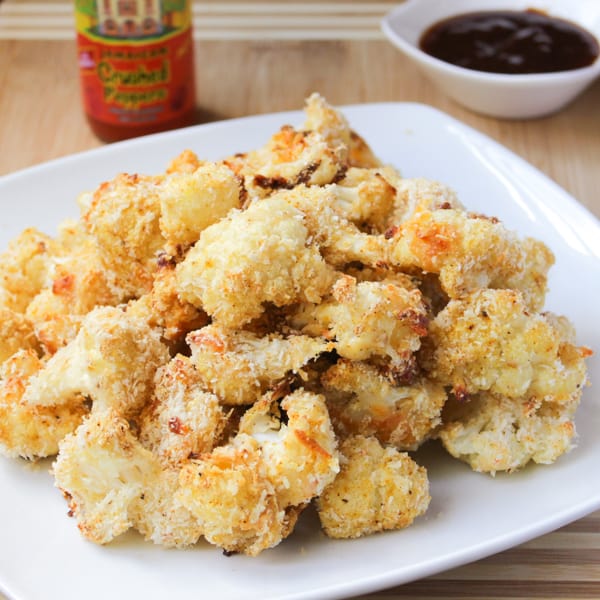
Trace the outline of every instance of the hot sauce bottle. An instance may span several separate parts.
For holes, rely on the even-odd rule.
[[[195,92],[192,29],[190,0],[76,0],[76,22],[78,57],[83,104],[88,121],[95,134],[104,141],[115,141],[193,124],[195,108]]]

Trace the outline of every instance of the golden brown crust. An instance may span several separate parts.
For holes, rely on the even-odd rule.
[[[392,448],[383,448],[376,439],[358,435],[348,438],[341,444],[342,464],[340,473],[317,501],[319,515],[322,526],[327,535],[334,538],[354,538],[386,530],[406,528],[417,517],[425,512],[430,502],[428,478],[425,469],[419,466],[405,453],[401,453]]]

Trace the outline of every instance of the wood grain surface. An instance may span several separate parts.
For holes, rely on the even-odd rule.
[[[221,27],[229,32],[227,39],[196,38],[198,122],[300,108],[304,99],[311,91],[319,91],[334,104],[386,101],[424,102],[444,111],[496,139],[547,174],[600,217],[600,80],[562,112],[544,119],[525,121],[502,121],[470,113],[445,97],[381,37],[372,16],[382,14],[389,4],[369,2],[347,3],[327,3],[303,3],[314,10],[304,9],[305,24],[325,10],[350,17],[355,6],[354,16],[369,15],[368,27],[353,19],[354,35],[340,33],[351,21],[340,27],[333,22],[321,39],[307,39],[298,23],[292,19],[288,3],[262,3],[264,14],[283,16],[276,27],[297,29],[296,36],[271,37],[244,29],[238,16],[252,13],[251,2],[237,2],[238,11],[231,9],[232,3],[205,2],[204,14],[222,15]],[[63,3],[32,4],[1,1],[0,7],[0,176],[40,162],[102,145],[88,129],[80,104],[74,42],[67,29],[62,38],[53,37],[58,20],[33,20],[39,15],[59,14],[62,28],[69,18]],[[433,600],[452,598],[487,599],[600,599],[600,511],[559,530],[492,557],[413,583],[361,597],[366,600],[411,598]],[[227,4],[235,17],[238,31],[226,21]],[[19,25],[7,17],[20,13]],[[16,4],[30,9],[12,10]]]

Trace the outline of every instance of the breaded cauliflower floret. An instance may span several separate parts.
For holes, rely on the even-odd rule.
[[[251,437],[243,434],[237,436],[233,442],[186,464],[181,470],[176,498],[198,520],[206,540],[230,552],[241,552],[255,557],[262,551],[276,545],[291,532],[285,510],[279,505],[274,487],[267,475],[265,462],[262,457],[258,442]]]
[[[177,268],[178,289],[182,298],[203,309],[218,323],[229,328],[238,327],[261,315],[267,302],[280,306],[300,301],[318,302],[329,289],[333,281],[333,270],[323,261],[318,248],[311,240],[301,212],[282,200],[274,197],[250,205],[246,211],[232,211],[229,216],[204,230],[201,237]]]
[[[320,494],[326,486],[332,482],[339,470],[337,443],[323,397],[304,390],[299,389],[283,398],[280,403],[276,400],[278,393],[268,394],[245,413],[240,423],[239,433],[250,435],[258,441],[266,468],[266,475],[273,483],[279,504],[283,507],[302,505]]]
[[[163,177],[155,177],[121,174],[111,181],[101,184],[93,194],[82,194],[79,199],[82,214],[81,219],[87,231],[96,241],[103,266],[111,280],[114,291],[123,300],[139,296],[149,291],[156,266],[156,255],[166,244],[159,227],[160,211],[159,187],[163,181]]]
[[[419,269],[426,272],[439,274],[441,285],[450,298],[457,298],[473,290],[486,288],[515,289],[521,291],[528,306],[533,310],[538,310],[543,306],[547,283],[547,273],[554,260],[553,255],[543,242],[530,238],[520,239],[495,219],[467,213],[460,209],[419,210],[406,221],[394,229],[392,241],[391,262],[397,269]]]
[[[141,446],[130,430],[127,421],[110,408],[92,413],[73,434],[69,435],[61,442],[58,456],[53,466],[56,483],[68,501],[71,513],[76,518],[79,529],[86,538],[104,545],[133,526],[131,514],[134,503],[143,501],[144,492],[151,482],[160,476],[161,469],[157,458]]]
[[[201,533],[198,523],[192,516],[175,498],[178,481],[178,471],[161,470],[159,459],[141,445],[130,429],[127,421],[110,408],[92,413],[76,431],[61,442],[59,455],[53,466],[56,483],[68,500],[71,513],[76,519],[80,530],[86,538],[96,543],[105,544],[132,527],[136,527],[148,539],[166,546],[186,546],[196,542]]]
[[[182,504],[177,496],[176,492],[179,486],[179,469],[168,468],[161,471],[157,477],[149,478],[140,501],[132,503],[129,508],[129,514],[133,525],[146,539],[156,544],[169,548],[180,548],[190,546],[196,543],[202,535],[202,528],[199,522]]]
[[[430,502],[428,478],[425,469],[417,465],[408,455],[391,448],[383,448],[375,438],[358,435],[347,439],[341,445],[341,471],[334,481],[317,500],[317,507],[322,527],[328,536],[334,538],[354,538],[386,530],[405,528],[426,511]]]
[[[411,359],[414,352],[419,349],[421,337],[427,334],[427,315],[420,291],[406,289],[393,280],[357,282],[355,278],[345,274],[333,285],[332,298],[318,305],[306,307],[291,321],[304,331],[312,335],[321,335],[333,340],[335,349],[340,356],[354,360],[365,360],[374,356],[389,359],[392,369],[402,369]]]
[[[146,404],[152,392],[154,375],[157,368],[169,360],[168,348],[160,341],[159,333],[148,326],[143,320],[132,317],[115,307],[102,307],[93,310],[86,316],[75,339],[51,357],[42,371],[31,379],[25,394],[25,400],[35,405],[44,406],[67,404],[80,393],[91,398],[95,408],[111,407],[126,415],[133,415]]]
[[[151,328],[160,328],[163,338],[169,342],[175,344],[183,340],[186,334],[207,324],[209,319],[205,312],[179,297],[174,263],[167,256],[159,256],[159,268],[155,275],[152,288],[148,293],[129,303],[127,307],[127,314],[144,319]]]
[[[267,395],[245,414],[240,424],[239,432],[231,442],[191,461],[182,468],[176,497],[200,523],[206,539],[230,552],[240,552],[255,556],[265,549],[275,546],[291,532],[299,514],[307,502],[320,493],[333,479],[339,468],[335,438],[328,417],[323,398],[302,390],[296,390],[277,405],[277,393]],[[287,425],[283,422],[281,410],[287,415]]]
[[[252,200],[263,198],[280,189],[291,189],[300,184],[320,186],[333,182],[346,170],[347,146],[336,144],[337,140],[329,140],[316,131],[300,131],[289,125],[285,125],[271,137],[267,144],[262,148],[227,158],[224,163],[243,179],[245,189]]]
[[[230,332],[216,325],[209,325],[188,335],[187,340],[192,352],[192,360],[206,388],[216,394],[224,403],[232,405],[253,403],[265,392],[291,374],[302,374],[302,367],[320,354],[332,349],[332,345],[322,338],[314,338],[303,335],[291,335],[287,338],[277,334],[270,334],[263,337],[247,331]]]
[[[566,319],[545,314],[530,313],[520,293],[512,290],[479,290],[460,300],[450,301],[431,323],[429,340],[424,358],[424,364],[431,377],[445,385],[451,385],[458,399],[483,390],[513,398],[536,398],[559,402],[569,401],[573,393],[580,392],[586,380],[585,357],[589,355],[589,350],[574,345],[572,328]]]
[[[341,112],[333,107],[318,93],[313,93],[306,101],[305,111],[306,119],[302,129],[319,132],[327,141],[331,147],[345,147],[344,159],[350,167],[372,168],[381,165],[369,146],[355,131],[351,130],[347,120]]]
[[[240,183],[233,171],[223,164],[207,163],[199,167],[192,173],[175,173],[166,177],[159,190],[161,216],[159,222],[161,231],[167,243],[167,251],[177,256],[185,249],[197,241],[201,232],[224,216],[233,208],[240,208]]]
[[[441,422],[442,409],[446,400],[444,387],[423,378],[418,379],[410,385],[394,386],[372,366],[365,363],[340,360],[322,376],[322,383],[325,387],[329,412],[336,431],[342,438],[357,434],[376,436],[383,444],[390,444],[401,450],[413,450],[430,437]]]
[[[3,363],[0,369],[0,453],[10,457],[21,457],[30,459],[50,456],[56,454],[60,440],[69,433],[75,430],[87,412],[83,402],[83,397],[74,398],[70,405],[56,406],[34,406],[24,400],[23,395],[29,380],[45,366],[33,350],[23,350],[18,351]]]
[[[388,217],[387,226],[392,228],[411,218],[416,212],[424,210],[434,211],[440,209],[464,209],[463,205],[459,200],[454,190],[439,182],[422,178],[403,178],[395,171],[388,169],[385,173],[386,178],[393,187],[395,191],[394,208]]]
[[[169,163],[166,170],[166,174],[181,173],[186,173],[190,174],[197,170],[201,166],[206,162],[201,160],[191,149],[186,149],[173,159]]]
[[[345,116],[328,103],[319,93],[313,93],[306,99],[305,106],[305,120],[302,129],[306,131],[314,131],[322,135],[330,147],[335,148],[340,147],[347,148],[351,141],[351,133],[349,124]]]
[[[35,335],[32,323],[21,313],[0,306],[0,338],[3,342],[0,346],[0,364],[6,360],[16,352],[21,349],[39,349],[38,341]]]
[[[27,228],[21,234],[9,242],[8,248],[0,256],[0,305],[16,312],[24,312],[27,306],[40,290],[51,284],[51,276],[55,257],[57,250],[56,245],[50,237],[32,228]]]
[[[64,222],[61,227],[56,243],[60,249],[60,256],[56,257],[51,275],[51,285],[39,292],[27,307],[26,314],[34,325],[36,334],[47,353],[52,354],[75,337],[84,315],[97,306],[117,304],[119,297],[114,292],[101,261],[97,247],[92,237],[85,233],[78,224],[71,222]]]
[[[476,471],[494,473],[498,471],[513,471],[523,467],[530,461],[543,464],[552,463],[560,456],[572,448],[576,432],[573,417],[580,398],[576,393],[569,401],[559,404],[538,399],[527,400],[522,398],[510,399],[500,395],[483,392],[465,401],[449,400],[443,412],[444,423],[438,435],[447,451],[453,456],[467,463]]]
[[[359,226],[368,227],[375,232],[384,233],[387,229],[389,220],[395,205],[396,190],[388,180],[393,169],[389,167],[374,169],[363,169],[352,167],[345,173],[344,177],[334,186],[338,201],[337,205],[346,218]]]
[[[176,467],[193,455],[210,452],[216,444],[224,428],[226,416],[215,395],[206,391],[202,387],[200,378],[189,358],[177,354],[172,360],[157,371],[153,401],[144,410],[140,418],[140,441],[147,448],[153,451],[166,466]]]
[[[285,202],[303,213],[306,227],[321,249],[324,257],[330,264],[341,266],[351,262],[358,262],[375,268],[387,263],[389,251],[391,247],[389,242],[383,234],[378,235],[365,233],[348,219],[348,204],[336,191],[337,187],[333,185],[324,187],[308,187],[300,185],[293,189],[279,192],[272,197]]]

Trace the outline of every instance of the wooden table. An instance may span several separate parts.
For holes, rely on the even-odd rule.
[[[199,120],[204,121],[299,108],[310,91],[318,90],[334,104],[386,101],[424,102],[444,111],[498,140],[546,173],[600,217],[600,80],[560,114],[533,121],[502,121],[470,113],[441,94],[378,34],[377,21],[390,4],[369,2],[347,3],[275,3],[249,3],[207,2],[197,8],[196,53]],[[22,0],[4,1],[0,11],[0,175],[43,161],[102,145],[89,131],[81,110],[69,4],[64,3],[31,5]],[[445,598],[498,599],[507,598],[600,599],[600,511],[559,530],[496,556],[411,584],[363,596],[363,600],[407,598],[440,599]],[[256,6],[262,7],[263,19],[256,19]]]

